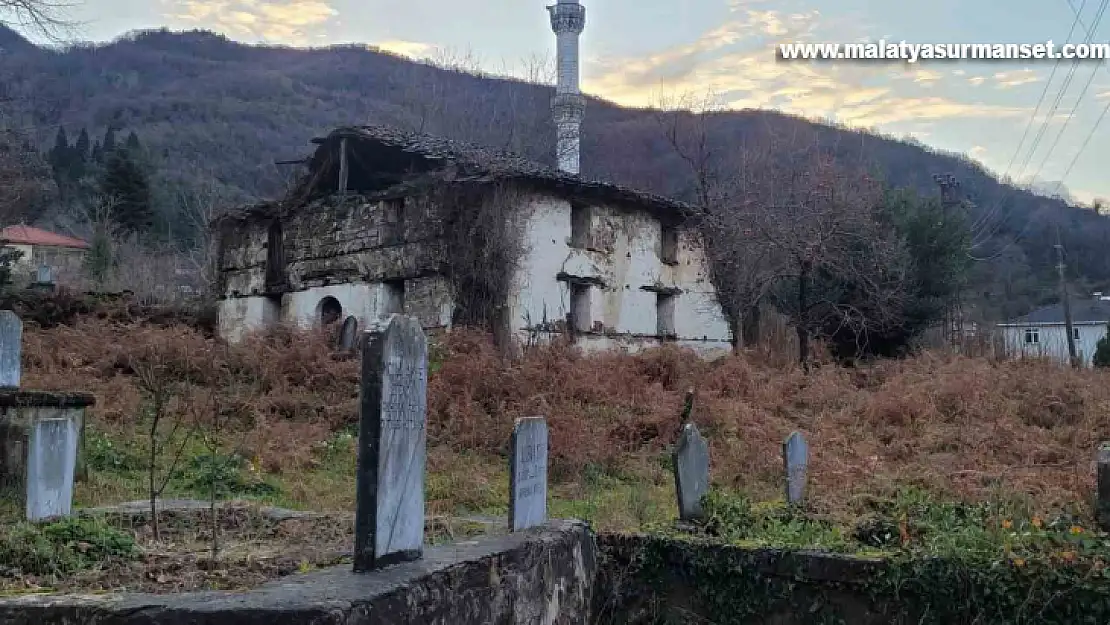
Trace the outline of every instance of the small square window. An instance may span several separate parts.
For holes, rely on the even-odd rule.
[[[384,280],[385,294],[386,300],[383,307],[385,314],[400,314],[404,313],[405,297],[405,281],[402,279]]]
[[[1027,328],[1025,331],[1024,341],[1026,344],[1033,345],[1039,344],[1039,329],[1033,328]]]

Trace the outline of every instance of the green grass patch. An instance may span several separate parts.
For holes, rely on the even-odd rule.
[[[131,535],[111,527],[100,518],[77,516],[43,524],[19,523],[8,526],[0,530],[0,565],[21,574],[45,576],[54,575],[66,575],[91,568],[111,558],[132,559],[137,558],[139,553]]]

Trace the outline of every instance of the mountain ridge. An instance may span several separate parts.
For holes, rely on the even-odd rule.
[[[210,31],[136,30],[105,44],[77,44],[58,49],[17,46],[0,57],[0,76],[17,126],[36,128],[35,141],[46,148],[60,124],[74,136],[83,126],[95,137],[110,125],[136,131],[157,162],[160,192],[168,197],[200,187],[213,186],[230,202],[239,203],[279,195],[294,172],[273,163],[305,156],[310,150],[309,140],[337,126],[376,122],[508,150],[547,165],[554,165],[554,130],[549,109],[552,86],[437,67],[362,45],[298,48],[242,44]],[[1110,220],[1083,209],[1004,184],[978,162],[914,142],[852,129],[834,127],[772,111],[745,110],[714,113],[705,119],[713,149],[721,155],[766,136],[789,136],[800,129],[813,133],[824,149],[840,158],[866,161],[891,185],[935,196],[934,173],[952,173],[960,180],[974,219],[989,211],[1005,217],[994,237],[978,254],[999,257],[977,264],[973,298],[996,319],[1015,315],[1054,299],[1052,235],[1057,224],[1065,234],[1070,270],[1080,289],[1110,290]],[[653,110],[623,107],[589,96],[582,132],[582,175],[689,201],[693,195],[693,177],[664,137]]]

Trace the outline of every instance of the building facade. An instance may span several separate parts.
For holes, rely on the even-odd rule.
[[[3,247],[17,250],[22,253],[16,264],[17,271],[28,276],[34,274],[38,268],[44,265],[49,267],[55,272],[70,272],[80,270],[89,249],[89,244],[80,239],[59,234],[39,228],[23,225],[13,225],[0,230],[0,243]]]
[[[998,325],[1006,352],[1011,355],[1021,357],[1045,357],[1067,364],[1070,358],[1064,311],[1061,303],[1036,310],[1025,316]],[[1073,320],[1072,325],[1073,339],[1080,362],[1085,366],[1090,366],[1098,343],[1106,335],[1110,318],[1110,297],[1097,292],[1091,297],[1071,302]]]
[[[340,128],[320,140],[303,182],[285,200],[246,208],[214,222],[219,239],[220,332],[227,340],[237,341],[247,332],[280,322],[319,327],[353,315],[363,330],[379,326],[396,312],[417,317],[426,328],[448,328],[455,324],[482,325],[509,334],[520,343],[536,343],[567,335],[587,350],[646,347],[672,341],[707,354],[731,349],[731,330],[718,305],[698,236],[687,220],[689,207],[664,198],[546,168],[517,157],[383,127]]]

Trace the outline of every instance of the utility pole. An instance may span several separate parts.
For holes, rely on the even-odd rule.
[[[1073,321],[1071,311],[1069,294],[1065,274],[1066,266],[1064,260],[1064,255],[1059,226],[1057,224],[1056,229],[1057,242],[1055,246],[1060,290],[1065,320],[1065,326],[1070,364],[1077,369],[1080,365],[1074,338]]]
[[[944,317],[945,331],[949,344],[955,346],[961,343],[963,338],[963,320],[960,285],[957,285],[954,293],[946,304]],[[942,213],[942,222],[947,224],[951,212],[959,206],[961,202],[959,193],[960,183],[952,173],[945,174],[933,174],[932,179],[940,186]]]

